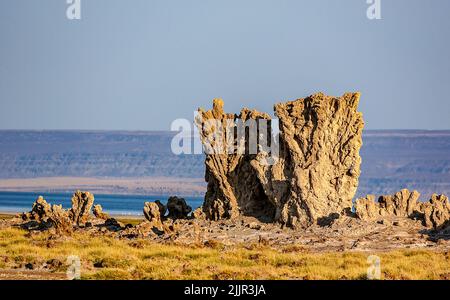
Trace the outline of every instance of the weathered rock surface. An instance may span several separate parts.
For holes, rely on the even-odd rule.
[[[162,218],[166,215],[167,209],[167,207],[158,200],[157,200],[154,202],[158,205],[160,213],[161,218]]]
[[[416,191],[411,192],[404,188],[402,191],[398,192],[394,195],[386,195],[380,196],[377,203],[374,195],[369,195],[365,198],[360,198],[355,201],[355,212],[358,218],[365,220],[375,220],[385,216],[394,216],[409,217],[414,213],[420,194]]]
[[[355,201],[355,212],[357,217],[362,220],[371,221],[393,216],[414,218],[422,220],[424,225],[429,228],[440,229],[447,225],[450,220],[450,204],[447,196],[441,195],[433,194],[429,202],[418,202],[420,195],[417,191],[411,192],[405,189],[393,195],[380,196],[377,202],[374,195],[370,195],[365,198],[360,198]]]
[[[208,219],[214,220],[235,218],[241,214],[255,217],[265,221],[277,221],[290,226],[307,227],[332,214],[341,213],[352,206],[352,199],[357,188],[360,171],[360,161],[359,150],[362,144],[363,119],[357,108],[360,96],[358,93],[348,93],[339,98],[327,96],[321,93],[306,98],[275,105],[275,112],[279,119],[279,159],[273,164],[267,164],[267,159],[271,154],[267,143],[261,143],[262,139],[270,137],[271,121],[269,115],[244,108],[239,115],[224,113],[222,100],[215,98],[212,111],[199,110],[199,115],[196,120],[203,144],[211,147],[217,152],[207,153],[205,162],[206,166],[205,180],[209,183],[202,208]],[[245,152],[237,151],[242,143],[236,140],[236,133],[239,129],[239,124],[244,122],[250,128],[256,126],[258,155],[251,151],[251,138],[246,136],[245,145]],[[236,146],[232,153],[226,152],[228,146],[219,140],[225,141],[230,137],[235,139],[232,144]],[[256,120],[267,120],[266,126],[261,126]],[[269,138],[271,144],[277,144],[276,138]],[[217,120],[216,126],[211,126],[211,120]]]
[[[223,108],[223,101],[220,99],[213,99],[213,109],[209,111],[199,110],[199,117],[196,121],[201,133],[202,141],[204,145],[210,145],[210,149],[206,149],[214,154],[207,154],[205,162],[206,166],[205,180],[208,184],[204,202],[203,209],[207,217],[212,220],[219,220],[225,218],[236,218],[240,213],[240,208],[243,209],[253,210],[259,201],[266,202],[263,196],[258,197],[262,188],[252,167],[249,162],[256,155],[244,155],[237,153],[231,153],[227,152],[227,146],[223,141],[226,141],[228,136],[234,135],[236,128],[227,129],[227,123],[232,122],[237,123],[236,120],[242,120],[242,122],[261,119],[269,120],[271,116],[255,111],[251,111],[244,108],[239,115],[224,113]],[[262,205],[261,210],[263,210],[265,206],[273,211],[273,207],[268,203],[269,205]],[[217,143],[216,134],[222,141]],[[248,153],[248,146],[247,144],[245,149]]]
[[[94,202],[94,195],[89,192],[76,191],[72,198],[72,207],[69,211],[69,216],[72,221],[78,226],[83,225],[87,222],[92,206]]]
[[[449,225],[450,225],[450,204],[447,196],[441,195],[433,194],[429,202],[421,203],[416,207],[416,211],[422,215],[425,226],[430,227],[437,229],[442,229]]]
[[[67,212],[63,209],[61,205],[51,205],[40,195],[33,205],[32,210],[28,213],[22,214],[22,220],[27,221],[33,221],[37,224],[39,229],[47,229],[54,228],[57,233],[64,234],[70,234],[72,231],[72,223]],[[34,224],[30,224],[31,226]]]
[[[95,217],[99,219],[105,220],[109,219],[109,215],[108,214],[103,212],[103,209],[101,205],[97,204],[98,205],[94,205],[92,211]]]
[[[51,214],[48,220],[56,230],[57,234],[71,234],[73,231],[72,221],[67,211],[62,208],[62,205],[52,205],[51,210]]]
[[[25,220],[29,219],[31,220],[42,221],[48,218],[51,214],[51,205],[47,203],[45,199],[41,196],[39,196],[37,200],[34,203],[30,212],[23,215],[23,219]]]
[[[155,202],[146,202],[145,201],[143,210],[144,216],[149,222],[161,222],[161,213],[160,206]]]
[[[192,217],[195,219],[199,220],[203,220],[206,219],[206,216],[204,212],[203,213],[203,209],[204,208],[200,207],[196,209],[192,212]]]
[[[169,197],[167,204],[168,213],[168,217],[174,219],[183,219],[188,217],[188,214],[192,211],[192,207],[188,206],[184,198],[180,198],[175,196],[171,197]]]

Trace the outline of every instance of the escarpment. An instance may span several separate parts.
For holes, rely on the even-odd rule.
[[[359,150],[362,144],[362,130],[364,125],[361,113],[357,111],[360,93],[348,93],[340,97],[332,97],[319,93],[309,97],[275,105],[275,114],[279,119],[279,125],[267,114],[245,108],[238,114],[224,113],[222,100],[215,98],[212,110],[206,111],[200,109],[196,121],[206,153],[206,170],[205,179],[208,185],[203,206],[203,211],[207,218],[214,220],[225,218],[233,219],[242,214],[257,217],[266,222],[278,222],[293,227],[306,227],[332,215],[349,210],[357,187],[361,161]],[[270,134],[277,126],[279,130],[278,136]]]

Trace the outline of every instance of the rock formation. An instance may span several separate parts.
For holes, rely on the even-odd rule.
[[[441,195],[433,194],[428,202],[423,203],[419,203],[416,207],[416,211],[420,214],[422,214],[423,221],[425,226],[430,227],[437,229],[441,229],[449,225],[450,221],[450,204],[447,196]]]
[[[69,211],[69,216],[73,223],[79,226],[83,225],[87,222],[92,206],[94,202],[94,195],[89,192],[76,191],[72,198],[72,207]]]
[[[165,220],[164,216],[166,212],[166,207],[158,199],[154,202],[145,202],[143,211],[146,221],[139,224],[132,228],[129,228],[122,233],[122,236],[133,237],[146,237],[150,235],[159,235],[163,234],[169,230],[169,225],[165,224]]]
[[[62,234],[71,234],[73,230],[72,221],[69,216],[68,212],[62,208],[62,205],[52,205],[51,210],[51,214],[49,218],[49,221],[56,230],[57,233]]]
[[[145,202],[143,210],[144,215],[145,219],[149,221],[150,222],[161,223],[161,213],[160,206],[155,202]]]
[[[44,220],[48,218],[51,214],[51,205],[47,203],[45,199],[41,196],[39,196],[32,206],[32,210],[28,213],[24,213],[22,217],[25,220],[35,220],[39,222]]]
[[[84,226],[88,220],[90,211],[94,201],[94,197],[91,193],[76,191],[72,198],[72,208],[67,211],[63,209],[61,205],[51,205],[45,201],[45,200],[41,195],[34,203],[30,212],[22,214],[22,219],[36,221],[41,226],[39,227],[55,228],[58,233],[65,234],[73,232],[73,224],[80,226],[80,225]],[[107,219],[107,215],[102,212],[101,206],[97,206],[94,210],[95,215],[103,219]]]
[[[214,99],[212,111],[200,110],[196,121],[204,147],[211,151],[207,152],[205,161],[206,167],[205,179],[208,185],[203,206],[203,210],[207,218],[214,220],[225,218],[234,218],[241,214],[254,216],[266,221],[277,221],[292,227],[305,227],[331,215],[351,208],[353,197],[357,187],[361,161],[359,152],[362,142],[363,119],[357,108],[360,96],[358,93],[348,93],[339,98],[327,96],[319,93],[309,97],[275,105],[275,113],[279,120],[279,140],[271,135],[272,122],[269,115],[244,108],[239,115],[224,113],[222,99]],[[244,142],[239,139],[243,127],[247,127]],[[279,145],[279,154],[272,153],[274,146]],[[269,157],[277,156],[273,163],[267,163]],[[251,132],[256,132],[256,137],[252,141]],[[259,152],[249,151],[256,148]],[[232,143],[223,143],[230,139]]]
[[[362,220],[371,221],[382,219],[386,217],[406,217],[419,219],[423,221],[423,225],[430,228],[440,229],[448,224],[450,217],[450,204],[447,197],[444,195],[433,194],[429,202],[418,202],[420,195],[417,191],[411,192],[405,189],[393,195],[388,195],[380,196],[376,202],[374,195],[370,195],[365,198],[360,198],[355,201],[355,212],[357,217]]]
[[[183,219],[188,217],[188,214],[192,211],[192,207],[188,206],[184,198],[179,198],[175,196],[173,197],[169,197],[167,204],[168,214],[168,218],[177,219]]]
[[[92,211],[95,217],[99,219],[105,220],[109,219],[109,215],[108,214],[103,212],[102,206],[98,204],[99,205],[94,205]]]
[[[22,219],[26,221],[31,220],[36,222],[40,224],[40,228],[47,228],[45,229],[54,228],[57,233],[66,234],[70,234],[72,231],[72,223],[67,212],[63,209],[61,205],[51,205],[40,195],[33,205],[32,210],[28,213],[22,214]]]
[[[411,191],[404,189],[402,191],[398,192],[394,195],[384,195],[379,197],[378,202],[375,201],[375,195],[369,195],[365,198],[360,198],[355,201],[355,211],[358,218],[365,220],[375,220],[385,216],[392,216],[405,217],[412,216],[416,207],[417,201],[421,195],[416,191],[409,192]]]
[[[200,207],[196,209],[192,212],[192,217],[197,220],[202,220],[206,218],[206,216],[201,207]]]
[[[161,218],[162,218],[166,215],[167,207],[158,200],[155,201],[155,202],[157,205],[159,209]]]

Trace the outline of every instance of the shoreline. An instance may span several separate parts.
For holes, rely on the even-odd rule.
[[[144,220],[144,215],[123,215],[113,214],[109,214],[110,217],[119,220]],[[5,219],[13,218],[14,217],[18,214],[24,213],[22,212],[16,212],[4,211],[0,211],[0,220]]]
[[[143,209],[145,202],[159,201],[166,202],[171,196],[170,194],[161,196],[149,195],[103,194],[95,193],[95,203],[102,205],[103,210],[112,218],[119,219],[144,219]],[[71,199],[75,190],[68,192],[61,193],[55,192],[45,192],[41,191],[35,192],[20,192],[0,191],[0,215],[7,216],[12,216],[31,211],[33,204],[39,196],[44,197],[51,204],[61,204],[65,210],[71,208]],[[203,203],[203,197],[184,196],[178,196],[186,199],[186,200],[194,210]]]
[[[71,193],[76,190],[88,190],[93,193],[97,194],[114,195],[158,196],[175,195],[182,197],[198,197],[203,196],[206,190],[206,184],[203,178],[162,177],[123,178],[121,177],[68,177],[47,177],[25,178],[16,178],[0,179],[0,192],[47,193]]]

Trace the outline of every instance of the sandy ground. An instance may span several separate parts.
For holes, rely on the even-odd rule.
[[[45,177],[47,178],[3,179],[0,180],[0,191],[35,192],[72,192],[76,190],[88,190],[93,193],[106,194],[134,194],[139,195],[144,194],[161,195],[196,196],[203,196],[206,189],[206,185],[203,178],[181,178],[159,177],[137,178],[98,178],[76,177]]]

